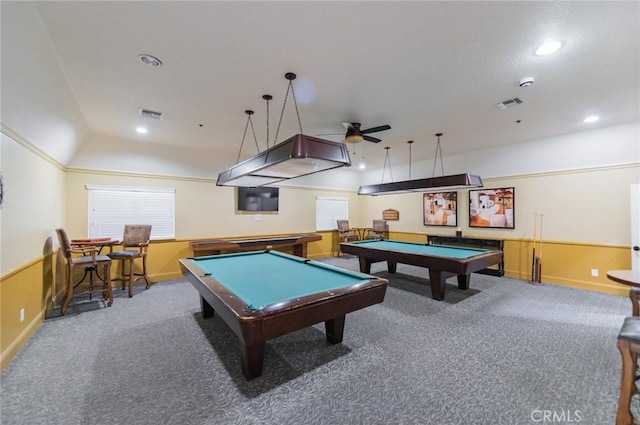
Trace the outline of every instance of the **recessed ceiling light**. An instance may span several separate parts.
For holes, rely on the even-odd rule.
[[[146,128],[142,127],[138,127],[137,129],[136,127],[136,132],[141,133],[139,134],[144,134],[148,133],[148,130]]]
[[[151,55],[145,54],[140,54],[138,57],[142,63],[152,67],[158,67],[162,66],[162,62],[157,58]]]
[[[599,120],[599,117],[594,115],[595,116],[589,116],[584,119],[584,122],[587,123],[591,123],[595,122]]]
[[[554,41],[550,41],[546,42],[539,47],[535,52],[536,55],[542,56],[551,54],[557,51],[562,45],[563,44],[559,41],[553,40]]]

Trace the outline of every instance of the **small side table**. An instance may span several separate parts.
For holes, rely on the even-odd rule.
[[[364,240],[365,237],[368,232],[369,231],[373,229],[369,227],[352,227],[349,229],[356,231],[359,237],[359,240]]]
[[[118,245],[121,243],[119,239],[103,238],[89,238],[87,239],[72,239],[70,243],[72,247],[79,247],[94,246],[98,248],[97,255],[101,255],[102,250],[107,246],[112,253],[113,246]],[[74,284],[74,288],[81,284],[88,276],[89,280],[89,299],[91,299],[94,285],[94,281],[93,276],[95,275],[100,281],[105,282],[104,276],[99,275],[97,267],[85,267],[83,276],[78,282]]]
[[[636,286],[640,287],[640,271],[628,270],[613,270],[607,272],[607,276],[610,280],[627,285],[632,286]]]

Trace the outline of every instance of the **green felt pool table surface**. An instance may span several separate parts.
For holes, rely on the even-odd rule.
[[[364,241],[352,242],[352,244],[360,245],[369,248],[406,252],[421,255],[426,255],[464,259],[489,252],[489,250],[474,248],[440,245],[432,245],[420,243],[386,240],[373,240],[371,241]]]
[[[268,254],[258,251],[257,252],[229,254],[194,258],[193,262],[209,276],[234,293],[247,304],[247,309],[254,310],[259,310],[268,305],[299,298],[325,291],[329,291],[348,286],[369,282],[372,278],[365,274],[348,271],[317,262],[273,251]]]

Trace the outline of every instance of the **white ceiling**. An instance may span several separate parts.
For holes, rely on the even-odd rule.
[[[414,140],[412,161],[433,158],[436,132],[443,132],[442,145],[445,155],[636,121],[640,118],[640,2],[188,2],[36,2],[36,4],[87,125],[94,135],[115,137],[136,143],[175,145],[185,149],[209,149],[230,166],[235,163],[245,127],[247,109],[254,109],[253,121],[261,150],[266,146],[266,104],[261,95],[270,93],[270,136],[272,145],[287,86],[285,71],[298,74],[295,87],[304,134],[343,133],[343,121],[361,121],[363,129],[389,123],[393,130],[371,134],[384,140],[380,144],[362,143],[356,146],[357,156],[364,155],[374,165],[381,166],[388,145],[395,163],[407,160],[407,140]],[[278,142],[298,132],[295,112],[289,96]],[[534,51],[543,41],[554,38],[565,44],[554,56],[535,56]],[[137,116],[140,107],[164,112],[166,118],[160,122]],[[527,102],[512,109],[498,110],[494,103],[517,96]],[[164,63],[161,68],[149,68],[137,59],[141,53],[154,55]],[[243,158],[257,153],[250,131],[243,147]],[[526,89],[517,86],[522,77],[535,77],[535,83]],[[584,124],[583,118],[594,113],[602,118],[596,124]],[[140,136],[133,131],[140,124],[149,128],[149,134]]]

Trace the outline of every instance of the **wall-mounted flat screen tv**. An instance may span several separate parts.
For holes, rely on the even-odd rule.
[[[258,187],[254,188],[244,187],[238,187],[237,196],[237,211],[278,211],[279,203],[279,188],[275,187]]]

